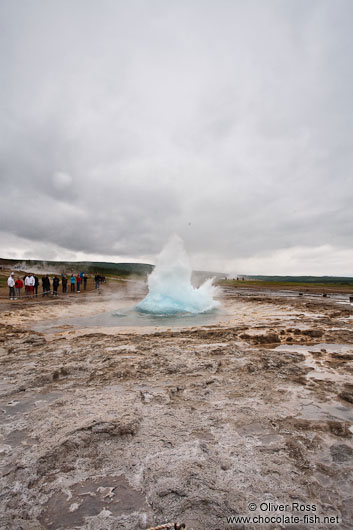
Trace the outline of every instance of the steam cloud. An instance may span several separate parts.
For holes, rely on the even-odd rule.
[[[191,282],[192,269],[181,238],[176,236],[172,236],[158,257],[156,266],[154,270],[149,276],[148,280],[149,294],[136,307],[138,310],[155,314],[196,313],[202,313],[214,309],[220,305],[214,298],[217,292],[217,288],[213,284],[213,279],[206,280],[199,288],[194,288]]]

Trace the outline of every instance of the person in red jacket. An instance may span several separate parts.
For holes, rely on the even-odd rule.
[[[23,282],[21,278],[19,276],[15,282],[15,284],[16,296],[20,298],[21,296],[21,290],[23,287]]]
[[[80,292],[81,278],[80,274],[77,274],[76,278],[77,292]]]

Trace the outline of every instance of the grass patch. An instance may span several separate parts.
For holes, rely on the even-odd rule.
[[[291,280],[293,281],[274,279],[276,280],[266,280],[246,279],[244,280],[222,280],[218,282],[219,285],[227,287],[249,287],[263,289],[267,288],[272,289],[283,289],[306,290],[319,290],[326,291],[333,290],[353,292],[353,281],[339,281],[335,280],[331,281],[327,280],[323,281],[318,278],[315,282],[311,279],[307,281],[303,280]]]

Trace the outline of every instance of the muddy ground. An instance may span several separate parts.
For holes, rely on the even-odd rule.
[[[117,284],[79,298],[72,296],[47,301],[3,302],[1,307],[0,356],[2,377],[0,387],[0,457],[1,487],[0,528],[5,530],[74,529],[90,530],[143,529],[174,521],[185,523],[187,530],[209,530],[239,528],[291,528],[300,529],[353,528],[353,313],[351,305],[328,298],[304,296],[279,296],[236,289],[223,289],[220,297],[227,314],[223,321],[213,325],[178,328],[82,328],[68,325],[55,327],[59,318],[89,315],[112,309],[116,302],[112,292],[132,301],[136,296]],[[247,516],[298,516],[300,523],[230,524],[226,518],[239,514]],[[314,525],[304,519],[305,514],[319,516]],[[51,324],[42,332],[34,331],[41,322]],[[338,523],[324,522],[324,517],[337,517]],[[311,511],[301,512],[298,505],[310,505]],[[256,503],[255,511],[250,510],[249,503]],[[278,505],[287,505],[282,513]]]

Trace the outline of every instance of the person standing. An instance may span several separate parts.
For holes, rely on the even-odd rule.
[[[65,293],[67,292],[67,277],[65,273],[63,273],[62,276],[62,292]]]
[[[31,289],[30,290],[31,285],[30,276],[26,274],[24,282],[25,288],[25,292],[27,298],[28,296],[29,298]]]
[[[87,287],[87,280],[88,278],[86,272],[83,277],[84,289],[85,291]]]
[[[80,274],[77,274],[76,279],[77,290],[78,294],[80,292],[81,278]]]
[[[70,277],[71,291],[71,292],[75,292],[75,277],[72,273]]]
[[[42,280],[43,296],[49,296],[50,288],[50,280],[48,274],[44,276],[43,275]]]
[[[58,293],[57,292],[60,281],[58,277],[55,275],[54,274],[53,283],[53,295],[56,296],[57,296]]]
[[[12,272],[9,277],[8,279],[9,295],[10,300],[16,299],[15,298],[15,286],[14,273]]]
[[[37,275],[34,275],[34,282],[35,280],[34,287],[34,292],[35,296],[38,296],[38,289],[39,283],[39,279]]]
[[[35,279],[32,273],[29,278],[29,295],[32,299],[34,294]]]
[[[28,288],[26,287],[28,287],[26,283],[26,279],[30,276],[27,274],[25,274],[23,278],[23,279],[25,294],[26,298],[28,296],[28,292],[27,294]]]
[[[99,287],[100,277],[97,272],[95,275],[95,288],[98,289]]]
[[[21,278],[19,276],[15,282],[15,285],[16,297],[20,298],[21,296],[21,290],[23,287],[23,282]]]

